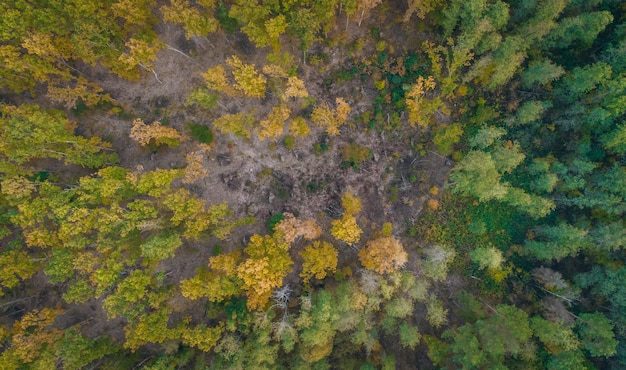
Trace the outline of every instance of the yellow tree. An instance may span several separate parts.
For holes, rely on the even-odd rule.
[[[164,144],[173,147],[178,146],[183,137],[176,129],[169,127],[163,126],[160,122],[156,121],[149,125],[147,125],[139,118],[135,119],[131,128],[130,137],[136,141],[142,146],[148,145],[151,141],[156,145]]]
[[[335,272],[338,261],[338,252],[331,244],[326,242],[317,241],[307,247],[300,253],[304,261],[302,265],[302,271],[300,274],[306,284],[311,278],[323,279],[328,275],[326,274]]]
[[[209,69],[201,76],[204,78],[206,86],[210,89],[218,91],[223,92],[229,96],[236,96],[240,94],[236,91],[233,87],[231,82],[227,78],[225,69],[222,65],[218,65]]]
[[[246,138],[250,138],[251,136],[250,128],[254,122],[254,118],[252,114],[246,113],[241,112],[236,114],[226,114],[220,117],[213,121],[213,126],[218,130],[223,133],[231,133],[237,136]]]
[[[287,85],[283,95],[285,99],[294,98],[305,98],[309,96],[308,92],[305,87],[304,83],[301,79],[296,76],[290,76],[287,81]]]
[[[302,137],[307,137],[310,132],[310,128],[306,121],[303,117],[297,117],[293,119],[292,119],[289,124],[289,130],[290,134],[295,136]]]
[[[364,267],[381,274],[393,272],[405,265],[408,260],[408,256],[400,242],[395,238],[390,236],[388,237],[382,237],[368,241],[365,247],[360,250],[358,254],[360,260]]]
[[[170,5],[165,5],[160,8],[164,21],[180,25],[185,29],[185,35],[188,40],[194,36],[204,37],[208,34],[217,31],[219,25],[219,21],[210,15],[215,11],[216,0],[206,0],[197,2],[205,8],[202,12],[197,8],[191,5],[188,0],[170,0]]]
[[[127,52],[120,55],[119,60],[125,67],[125,68],[129,73],[138,66],[152,73],[158,82],[162,83],[154,69],[155,68],[154,64],[157,58],[156,56],[157,52],[163,48],[163,44],[156,38],[153,40],[147,41],[143,39],[135,38],[131,38],[125,45]],[[132,78],[133,74],[126,77]]]
[[[235,89],[241,91],[245,96],[259,98],[265,97],[266,83],[267,81],[265,77],[258,72],[252,64],[245,64],[236,56],[234,55],[225,62],[233,68],[232,74],[236,82]]]
[[[281,237],[288,243],[290,244],[301,236],[308,240],[312,240],[317,238],[322,234],[322,230],[315,220],[311,219],[303,220],[299,220],[290,213],[284,213],[284,218],[280,223],[275,226],[275,230],[279,232]]]
[[[354,215],[358,214],[361,210],[362,204],[359,198],[353,194],[352,190],[350,190],[344,194],[341,199],[342,207],[344,208],[345,214]]]
[[[203,162],[204,157],[206,154],[206,149],[202,149],[197,151],[186,154],[187,165],[184,170],[184,176],[182,182],[186,184],[190,184],[207,177],[208,175],[208,170],[204,167]]]
[[[273,290],[280,287],[283,279],[291,269],[292,261],[288,253],[289,245],[280,238],[275,237],[268,235],[263,237],[255,234],[250,239],[250,241],[244,251],[250,257],[237,267],[237,276],[242,282],[242,287],[248,298],[247,305],[250,310],[263,308],[267,303],[271,297]]]
[[[440,101],[437,99],[429,99],[425,97],[426,92],[435,89],[436,85],[434,78],[430,76],[425,80],[421,75],[417,80],[417,81],[407,93],[405,98],[408,112],[409,114],[408,120],[411,125],[418,124],[421,126],[428,126],[430,122],[430,116],[440,107]]]
[[[362,233],[362,229],[358,225],[354,216],[346,214],[341,219],[332,221],[331,235],[340,240],[352,245],[358,242]]]
[[[359,28],[361,24],[365,14],[365,12],[367,12],[374,8],[382,2],[382,0],[361,0],[357,2],[358,9],[362,10],[361,11],[361,14],[360,19],[358,24]]]
[[[107,102],[112,104],[114,101],[109,94],[103,94],[103,89],[95,83],[87,81],[86,77],[80,76],[70,84],[59,81],[51,81],[48,85],[47,97],[54,101],[63,103],[65,107],[69,109],[76,108],[77,104],[79,101],[83,103],[88,107],[92,107],[99,103]]]
[[[337,110],[332,110],[328,104],[324,103],[314,108],[311,117],[312,121],[319,126],[325,128],[327,133],[332,136],[339,135],[339,126],[343,125],[347,120],[348,115],[351,110],[349,106],[343,98],[337,98],[336,100]]]
[[[210,270],[203,268],[199,269],[195,276],[181,282],[181,292],[183,296],[194,300],[202,297],[206,297],[212,302],[221,302],[233,296],[241,293],[240,280],[236,277],[237,271],[237,265],[241,258],[239,251],[234,253],[223,254],[211,257],[209,261]]]
[[[275,139],[280,136],[283,135],[286,121],[289,117],[291,111],[284,105],[280,105],[272,108],[272,110],[266,119],[260,121],[260,126],[257,130],[257,134],[260,140],[264,140],[268,138]]]

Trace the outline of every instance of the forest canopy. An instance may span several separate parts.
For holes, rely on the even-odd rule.
[[[621,0],[363,0],[284,1],[220,0],[6,0],[0,7],[0,369],[441,369],[624,369],[626,362],[626,7]]]

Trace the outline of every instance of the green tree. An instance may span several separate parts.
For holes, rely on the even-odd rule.
[[[74,135],[75,124],[68,120],[63,112],[55,110],[42,110],[38,105],[24,105],[18,106],[0,105],[1,116],[0,121],[0,171],[11,175],[16,174],[28,174],[28,162],[34,159],[47,158],[62,160],[67,164],[74,164],[94,168],[117,162],[118,158],[116,154],[110,152],[110,144],[95,137],[89,139]]]
[[[593,313],[583,313],[579,315],[576,321],[579,335],[582,345],[593,357],[609,357],[615,355],[618,342],[614,337],[613,328],[614,326],[608,318],[598,311]]]

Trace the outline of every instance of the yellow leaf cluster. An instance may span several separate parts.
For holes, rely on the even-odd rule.
[[[287,73],[285,72],[283,68],[278,65],[274,64],[267,64],[262,67],[262,69],[264,74],[270,77],[277,78],[284,78],[288,77]]]
[[[427,126],[429,123],[428,119],[430,114],[429,110],[424,110],[425,99],[424,95],[427,91],[435,89],[436,85],[434,78],[430,76],[425,80],[421,75],[406,95],[406,104],[409,115],[408,120],[410,124],[418,124],[421,126]]]
[[[339,135],[339,127],[347,121],[347,117],[351,110],[348,104],[341,98],[336,99],[337,108],[334,112],[326,103],[322,104],[314,108],[311,117],[312,121],[319,126],[325,128],[327,133],[332,136]]]
[[[361,200],[350,191],[348,191],[341,197],[341,202],[346,214],[355,215],[359,213],[362,207]]]
[[[326,277],[328,273],[335,272],[338,261],[338,252],[330,243],[317,241],[307,247],[300,253],[304,261],[302,265],[302,271],[300,274],[306,284],[313,276],[318,279],[322,279]]]
[[[290,114],[290,110],[284,105],[280,105],[272,108],[272,110],[268,115],[267,119],[259,121],[260,127],[257,131],[257,134],[260,140],[264,140],[268,138],[274,139],[284,134],[285,121],[288,119]]]
[[[235,114],[226,114],[220,117],[213,121],[213,126],[218,130],[223,133],[231,133],[237,136],[248,138],[252,137],[249,127],[254,122],[254,118],[251,114],[247,114],[242,112]]]
[[[347,104],[343,98],[336,98],[336,106],[337,104],[336,113],[336,118],[338,125],[346,124],[344,123],[347,121],[348,116],[351,111],[351,107]]]
[[[295,98],[305,98],[309,96],[308,92],[305,87],[304,82],[299,78],[295,76],[288,77],[287,86],[284,92],[284,99]]]
[[[334,220],[332,223],[331,234],[337,239],[345,242],[349,244],[354,244],[358,242],[362,233],[362,229],[358,225],[354,216],[346,214],[339,220]]]
[[[87,81],[84,77],[79,76],[75,82],[73,88],[72,86],[53,84],[52,83],[48,85],[47,97],[53,101],[63,103],[66,108],[71,109],[76,108],[78,100],[82,101],[87,107],[92,107],[102,102],[107,102],[111,103],[115,101],[107,94],[102,94],[103,89],[95,83]]]
[[[174,128],[163,126],[160,122],[156,121],[149,125],[147,125],[139,118],[134,120],[130,135],[132,139],[138,142],[141,146],[145,146],[149,144],[151,140],[154,140],[157,145],[162,144],[166,144],[172,146],[176,146],[179,141],[183,139],[183,136]]]
[[[258,98],[262,98],[265,96],[266,84],[267,81],[265,77],[258,72],[252,64],[245,64],[236,56],[234,55],[227,60],[227,64],[233,68],[232,74],[236,82],[235,89],[241,91],[245,96]]]
[[[290,213],[284,213],[284,218],[280,223],[276,225],[275,230],[279,232],[285,241],[290,244],[301,236],[308,240],[316,239],[322,234],[322,230],[315,220],[311,219],[303,220],[299,220]]]
[[[249,309],[253,310],[262,308],[269,301],[273,290],[281,286],[283,278],[291,269],[292,261],[288,254],[289,245],[282,240],[269,235],[263,237],[259,235],[252,235],[248,246],[243,250],[251,257],[237,266],[237,276],[242,282],[242,287],[245,291],[248,298],[247,304]]]
[[[280,287],[283,279],[284,275],[270,269],[269,259],[266,257],[259,259],[248,259],[237,268],[238,276],[243,282],[243,288],[246,292],[248,297],[247,305],[250,310],[262,308],[269,300],[274,289]]]
[[[233,88],[231,84],[226,75],[225,69],[222,65],[218,65],[207,70],[202,76],[204,78],[206,86],[210,89],[218,91],[223,92],[230,96],[234,96],[238,95],[237,91]]]
[[[215,32],[218,29],[219,23],[215,18],[208,16],[215,6],[209,6],[207,11],[201,13],[198,9],[192,6],[188,0],[170,0],[171,6],[162,6],[160,10],[163,16],[164,21],[169,22],[183,26],[186,32],[185,36],[188,40],[193,36],[205,37],[209,33]]]
[[[36,309],[24,315],[20,322],[15,324],[12,340],[12,348],[14,352],[23,362],[28,363],[32,362],[40,353],[41,348],[46,345],[52,346],[62,334],[61,330],[48,328],[53,324],[55,318],[63,311],[49,308],[45,308],[41,310]]]
[[[208,176],[208,170],[204,167],[202,162],[204,158],[205,152],[204,150],[200,150],[186,154],[187,165],[184,170],[184,176],[182,182],[186,184],[190,184],[195,182]]]
[[[365,247],[360,250],[358,255],[361,262],[365,268],[381,274],[392,272],[397,270],[406,264],[408,260],[408,255],[401,244],[396,238],[390,236],[375,239],[368,242]]]
[[[296,118],[290,121],[289,127],[289,131],[292,135],[300,137],[307,137],[310,132],[310,128],[306,121],[303,117],[296,117]]]
[[[153,69],[154,63],[157,59],[156,54],[163,47],[159,42],[149,43],[141,39],[131,38],[125,45],[129,52],[120,55],[118,59],[130,69],[140,66],[149,69]]]

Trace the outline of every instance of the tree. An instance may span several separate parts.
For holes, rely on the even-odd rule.
[[[64,331],[62,338],[55,344],[55,355],[63,361],[63,369],[76,370],[83,368],[96,360],[119,351],[119,347],[114,344],[110,337],[105,336],[95,339],[90,339],[82,335],[79,328],[73,327]]]
[[[617,340],[615,340],[613,330],[614,326],[608,318],[598,311],[593,313],[584,313],[580,314],[576,321],[578,331],[581,342],[585,350],[589,352],[591,356],[598,357],[609,357],[616,354]]]
[[[408,256],[401,244],[396,238],[390,236],[388,237],[383,237],[371,240],[366,243],[365,247],[358,252],[359,259],[365,268],[375,271],[381,274],[389,273],[397,270],[405,265],[408,260]]]
[[[358,25],[360,27],[366,11],[369,11],[379,5],[382,1],[383,0],[362,0],[357,2],[357,7],[361,9],[361,14],[360,19]]]
[[[43,358],[45,363],[46,356],[49,356],[54,349],[54,345],[62,335],[62,331],[52,327],[56,317],[63,312],[58,309],[45,308],[33,310],[25,314],[20,320],[14,324],[10,347],[0,357],[15,356],[21,368],[25,364],[33,364],[36,368],[38,361]]]
[[[297,219],[290,213],[283,213],[284,218],[274,227],[275,231],[279,232],[280,237],[284,239],[287,243],[291,244],[300,237],[302,237],[307,240],[317,239],[322,234],[322,230],[319,226],[316,221],[312,219],[302,220]]]
[[[421,337],[420,333],[418,328],[407,323],[403,322],[404,323],[400,324],[398,333],[400,338],[400,344],[405,348],[414,349],[419,344]]]
[[[202,149],[197,151],[186,154],[187,165],[184,170],[185,174],[182,180],[183,183],[188,184],[194,183],[208,176],[208,171],[203,164],[203,159],[206,154],[206,150]]]
[[[210,271],[203,267],[197,270],[195,277],[181,281],[181,291],[182,295],[190,299],[197,299],[201,297],[206,297],[212,302],[221,302],[241,293],[241,281],[236,277],[237,269],[237,265],[240,261],[241,257],[239,253],[235,252],[211,257],[209,263]]]
[[[264,307],[269,300],[274,289],[281,286],[283,279],[290,270],[293,263],[288,253],[289,245],[278,238],[271,236],[261,236],[256,234],[251,237],[249,243],[243,251],[250,257],[237,266],[237,276],[242,282],[242,287],[248,298],[247,305],[250,310],[260,309]]]
[[[226,114],[214,120],[212,124],[216,129],[225,134],[227,133],[231,133],[237,136],[247,138],[251,137],[250,127],[254,121],[254,118],[252,114],[247,114],[242,112],[235,114]]]
[[[27,163],[33,159],[42,158],[48,158],[62,160],[67,164],[74,164],[86,167],[95,168],[118,162],[117,155],[109,152],[110,144],[102,141],[98,137],[86,138],[74,135],[75,124],[67,119],[65,113],[57,110],[43,110],[37,105],[24,105],[18,106],[0,105],[0,111],[2,115],[0,119],[0,171],[11,174],[29,174]]]
[[[357,243],[360,239],[362,231],[358,225],[354,216],[346,214],[339,220],[333,220],[332,223],[331,234],[337,239],[347,243],[351,245]]]
[[[307,247],[301,252],[301,256],[303,259],[301,276],[306,284],[313,277],[320,280],[324,279],[328,273],[332,273],[336,271],[336,267],[338,262],[338,252],[331,244],[326,242],[317,241]]]
[[[468,153],[457,165],[455,169],[450,175],[450,179],[453,184],[452,192],[476,197],[481,201],[486,201],[494,199],[503,199],[508,191],[509,185],[506,183],[501,183],[501,176],[497,169],[496,163],[490,155],[482,151],[473,150]]]
[[[526,89],[537,85],[545,85],[556,80],[565,73],[564,67],[554,64],[551,60],[547,59],[542,61],[534,61],[529,63],[529,64],[520,75],[522,84]]]
[[[301,79],[296,76],[289,76],[288,78],[287,85],[283,94],[284,99],[287,100],[291,98],[305,98],[309,97],[308,91],[306,89],[304,83]]]
[[[138,118],[133,121],[133,125],[131,128],[130,137],[142,146],[146,146],[152,143],[157,146],[162,145],[166,145],[173,148],[177,147],[184,138],[176,129],[162,125],[160,122],[156,121],[149,125],[145,124],[142,119]]]
[[[442,104],[439,98],[431,99],[425,97],[425,94],[429,91],[435,89],[436,85],[434,78],[430,76],[426,79],[419,75],[416,82],[409,91],[405,94],[405,101],[409,115],[408,120],[411,125],[417,124],[421,126],[428,126],[430,123],[430,117]]]
[[[563,352],[574,351],[580,347],[580,342],[578,338],[571,328],[560,322],[549,321],[537,316],[531,318],[530,323],[533,333],[544,345],[550,353],[556,354]]]
[[[327,133],[332,136],[339,135],[339,127],[345,123],[351,110],[348,104],[341,98],[336,98],[337,109],[334,111],[330,108],[328,104],[323,104],[315,107],[311,115],[311,120],[319,126],[325,128]]]
[[[362,206],[361,200],[355,195],[351,189],[342,195],[341,200],[342,207],[344,208],[344,214],[356,216],[361,210]]]
[[[527,239],[524,245],[525,250],[524,253],[538,259],[547,260],[555,259],[557,261],[569,256],[575,256],[582,250],[589,246],[590,241],[586,230],[582,230],[566,223],[561,223],[556,226],[539,226],[534,229],[532,233],[532,239]]]
[[[183,26],[185,30],[185,35],[187,39],[195,36],[204,37],[208,34],[217,31],[219,24],[218,20],[211,16],[215,9],[217,2],[213,0],[206,0],[199,3],[203,7],[202,11],[196,7],[192,6],[187,0],[170,0],[170,5],[161,6],[160,10],[163,15],[164,22],[171,22],[175,24]]]
[[[335,299],[330,293],[323,289],[304,302],[305,306],[302,307],[300,316],[296,321],[296,325],[300,334],[299,353],[301,358],[308,363],[315,363],[327,356],[332,352],[335,333],[334,323],[337,317],[335,309]]]
[[[258,136],[260,140],[264,140],[268,138],[275,139],[283,135],[285,128],[286,120],[288,119],[291,112],[285,105],[280,105],[272,108],[272,110],[266,119],[260,121],[259,124],[260,127],[256,130]]]
[[[434,280],[442,281],[446,279],[448,270],[448,267],[456,256],[456,252],[448,246],[440,245],[434,245],[423,250],[425,257],[425,261],[421,264],[425,275]]]
[[[413,14],[415,14],[422,20],[424,20],[427,14],[434,10],[441,2],[438,0],[407,0],[408,8],[405,13],[403,18],[403,22],[408,22]]]
[[[33,276],[39,269],[39,264],[30,257],[26,252],[16,249],[4,251],[0,256],[0,296],[1,298],[4,294],[3,288],[11,289],[17,286],[21,282]]]
[[[297,117],[293,119],[292,119],[289,124],[289,130],[290,134],[299,137],[307,137],[310,131],[310,128],[306,121],[303,117]]]
[[[233,68],[232,73],[236,83],[234,87],[248,97],[261,98],[265,97],[266,85],[267,79],[255,69],[254,65],[249,64],[245,64],[236,56],[234,55],[226,61],[229,66]]]
[[[127,52],[120,55],[119,60],[127,71],[130,72],[138,67],[140,67],[152,73],[157,81],[162,84],[155,70],[156,54],[163,48],[163,44],[155,37],[151,38],[132,38],[125,43],[125,48]],[[127,76],[131,77],[132,75]]]
[[[203,72],[202,76],[208,89],[214,90],[225,93],[229,96],[237,96],[238,92],[234,88],[231,83],[228,79],[226,75],[226,71],[222,65],[217,65],[217,66],[210,68],[204,74]]]

